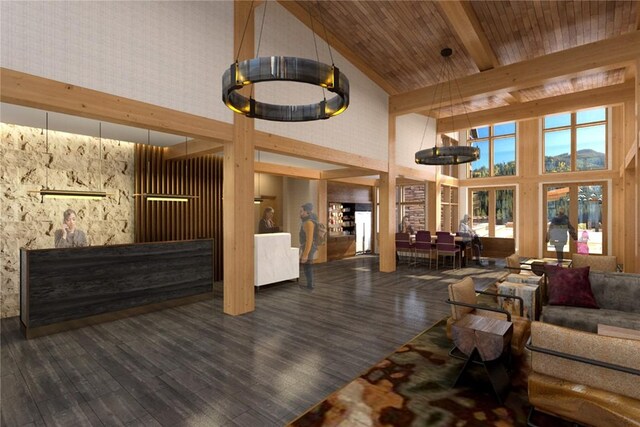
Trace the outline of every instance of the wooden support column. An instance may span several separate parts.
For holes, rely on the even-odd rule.
[[[518,163],[517,168],[520,179],[519,192],[516,198],[517,231],[517,245],[519,256],[536,257],[541,256],[546,229],[542,219],[543,211],[540,207],[540,187],[538,181],[540,167],[539,162],[539,119],[533,119],[518,122]]]
[[[440,202],[441,187],[434,181],[427,181],[427,230],[431,230],[431,233],[435,235],[435,231],[439,229]]]
[[[254,163],[254,150],[255,136],[253,120],[234,113],[233,144],[225,144],[224,152],[223,216],[224,230],[223,234],[224,242],[224,314],[239,315],[255,310],[254,282],[254,235],[253,231]],[[236,0],[234,4],[234,52],[238,52],[248,14],[252,15],[251,2]],[[254,35],[253,16],[251,16],[246,31],[239,55],[239,60],[252,58],[254,49]]]
[[[633,233],[635,236],[635,254],[633,271],[637,273],[640,272],[640,226],[638,225],[638,221],[640,214],[640,129],[640,59],[637,59],[635,63],[636,72],[635,75],[635,121],[634,140],[633,144],[635,147],[635,164],[633,180],[635,188],[635,192],[634,196],[635,202],[635,212],[634,229]]]
[[[394,272],[396,268],[395,245],[395,233],[397,228],[395,219],[396,215],[396,167],[395,163],[396,155],[396,116],[389,114],[388,133],[388,173],[380,173],[380,182],[379,186],[380,200],[379,236],[380,250],[380,272]]]

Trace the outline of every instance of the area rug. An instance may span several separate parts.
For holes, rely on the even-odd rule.
[[[471,426],[525,426],[529,409],[526,379],[528,364],[525,357],[516,361],[510,391],[505,400],[504,405],[500,405],[490,389],[489,383],[481,366],[474,367],[461,386],[454,388],[452,386],[463,365],[461,360],[452,358],[447,354],[452,344],[445,334],[445,319],[430,328],[339,390],[335,392],[293,421],[288,425],[298,427],[325,426]],[[556,419],[551,424],[541,420],[542,425],[560,425]]]

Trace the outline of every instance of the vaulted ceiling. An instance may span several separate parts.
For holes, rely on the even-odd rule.
[[[459,116],[472,112],[525,103],[542,99],[621,84],[634,78],[635,64],[631,61],[610,61],[601,67],[595,57],[593,63],[585,63],[583,72],[573,72],[561,79],[527,77],[525,82],[501,91],[490,87],[484,95],[477,90],[468,96],[460,96],[460,85],[468,84],[473,75],[483,75],[497,69],[519,74],[514,81],[524,73],[537,73],[536,66],[544,66],[544,62],[532,61],[558,52],[572,50],[577,57],[589,55],[589,50],[575,50],[579,47],[636,32],[640,29],[640,2],[636,1],[351,1],[335,0],[315,1],[280,1],[279,3],[310,26],[309,14],[314,17],[316,33],[323,38],[324,31],[318,23],[325,25],[330,43],[391,95],[391,106],[396,100],[400,106],[403,99],[429,96],[434,99],[413,102],[411,107],[396,106],[398,112],[421,112],[440,117]],[[449,46],[454,52],[447,67],[439,51]],[[627,49],[636,50],[636,57],[640,57],[637,39]],[[515,68],[513,64],[530,64],[531,68]],[[438,84],[448,80],[450,85]]]

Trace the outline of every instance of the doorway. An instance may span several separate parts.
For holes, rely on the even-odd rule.
[[[573,238],[568,238],[563,250],[566,258],[570,258],[572,253],[591,254],[607,254],[607,210],[603,208],[607,201],[607,187],[606,182],[590,182],[592,183],[556,184],[544,184],[545,227],[544,234],[548,231],[551,220],[557,215],[560,210],[564,210],[576,232]],[[548,241],[544,247],[544,257],[556,257],[556,248]]]

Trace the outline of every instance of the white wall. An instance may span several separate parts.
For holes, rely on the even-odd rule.
[[[256,129],[376,159],[384,160],[388,158],[387,146],[388,138],[388,95],[334,49],[331,49],[335,65],[348,77],[350,85],[350,106],[343,114],[330,119],[311,122],[297,123],[272,122],[260,120],[256,121]],[[260,34],[260,28],[265,4],[267,8],[264,22],[259,56],[289,56],[302,57],[316,60],[313,36],[312,31],[277,3],[269,1],[261,5],[256,11],[255,17],[256,27],[256,48]],[[321,88],[312,85],[283,83],[279,84],[270,84],[262,83],[255,86],[256,98],[279,104],[307,104],[321,101],[323,96]],[[316,36],[319,60],[324,63],[332,64],[326,43],[322,38]],[[321,31],[321,24],[314,20],[317,31]],[[334,95],[327,91],[327,98]]]
[[[233,113],[221,102],[221,76],[235,58],[233,47],[233,1],[145,1],[46,2],[0,1],[0,65],[6,68],[231,123]],[[334,50],[335,64],[349,77],[351,88],[351,105],[344,114],[328,120],[297,124],[256,120],[256,129],[378,159],[387,159],[387,127],[388,95]],[[260,51],[261,56],[288,55],[315,58],[312,32],[273,0],[269,1]],[[256,84],[257,97],[281,94],[312,94],[317,101],[321,100],[322,89],[309,85],[280,83],[270,87]],[[326,43],[317,37],[321,61],[330,62]],[[264,4],[256,10],[256,39],[258,39]]]
[[[76,1],[1,1],[0,6],[0,63],[3,67],[88,88],[227,122],[232,122],[232,114],[221,101],[221,75],[233,60],[233,1],[200,2],[182,1]]]
[[[396,122],[396,164],[407,167],[430,168],[435,168],[435,166],[422,165],[417,166],[415,162],[415,153],[422,149],[431,148],[435,145],[436,139],[436,120],[419,114],[408,114],[397,117]],[[437,144],[441,145],[440,140]]]

